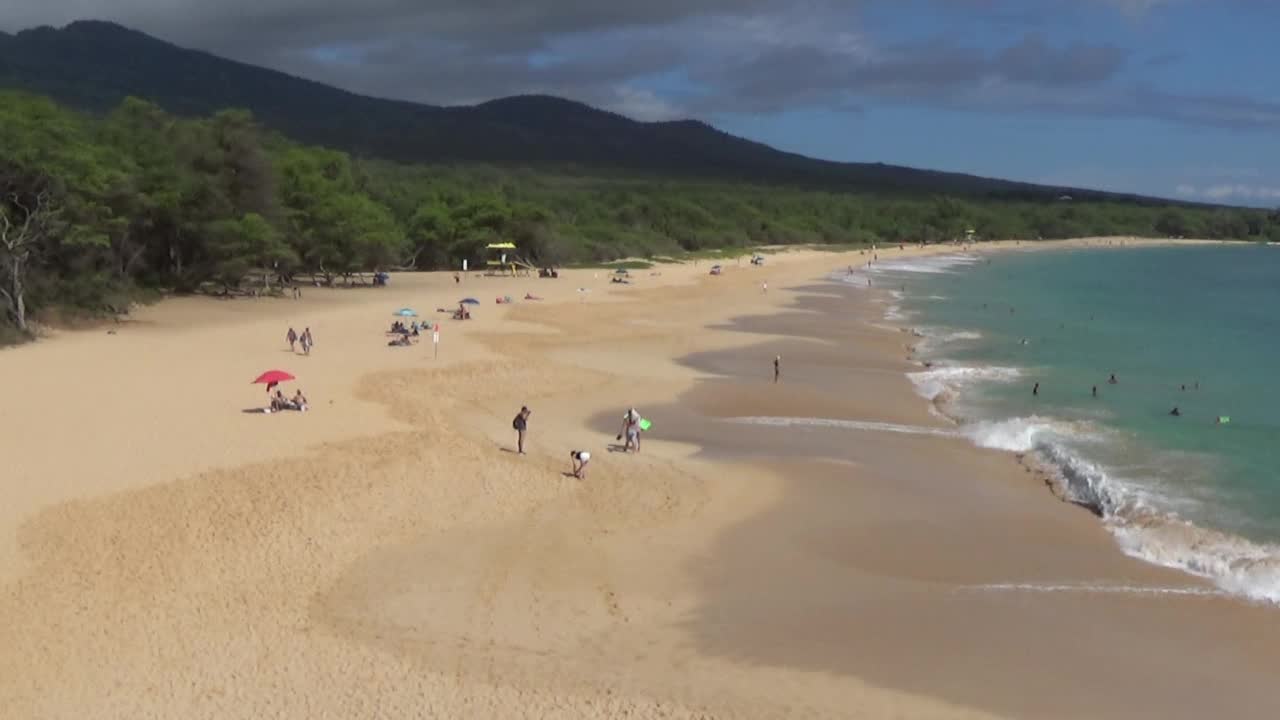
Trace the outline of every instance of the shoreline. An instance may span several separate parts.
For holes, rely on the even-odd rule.
[[[1212,588],[1206,580],[1125,555],[1100,522],[1073,504],[1047,501],[1039,482],[1012,452],[979,448],[963,436],[940,437],[926,430],[954,427],[931,415],[904,377],[915,366],[899,354],[900,331],[882,330],[882,342],[872,355],[825,363],[859,375],[846,388],[866,394],[869,378],[885,369],[876,362],[898,363],[898,388],[872,400],[871,405],[911,405],[919,410],[866,419],[865,398],[833,399],[834,376],[822,375],[802,391],[790,386],[786,397],[769,397],[767,378],[705,397],[687,396],[681,400],[721,417],[764,416],[758,419],[817,418],[818,424],[765,423],[766,428],[705,431],[700,441],[717,461],[748,456],[798,486],[790,495],[817,494],[821,499],[797,498],[747,524],[717,556],[758,564],[797,534],[822,536],[823,554],[842,558],[836,565],[780,582],[795,593],[823,595],[836,583],[831,602],[844,603],[870,591],[858,574],[898,583],[925,583],[923,592],[874,590],[890,599],[852,601],[857,613],[872,613],[869,622],[833,615],[826,601],[785,600],[764,614],[732,597],[714,601],[715,615],[742,613],[749,625],[792,613],[817,616],[816,627],[788,625],[817,649],[845,630],[856,653],[829,651],[817,670],[850,672],[875,683],[1013,717],[1202,717],[1214,707],[1242,717],[1267,716],[1261,709],[1275,707],[1259,671],[1276,659],[1251,633],[1271,630],[1274,608],[1255,605]],[[868,496],[898,507],[924,505],[911,511],[913,527],[869,537],[844,525],[866,521],[878,527],[884,520],[841,511],[825,525],[818,518],[845,504],[830,490],[850,474],[868,474],[881,476],[883,486]],[[865,657],[887,658],[903,653],[909,665],[925,647],[944,678],[922,682],[909,671],[889,672]],[[764,644],[721,638],[715,649],[764,661],[806,662]],[[1208,697],[1172,689],[1204,680],[1199,655],[1208,646],[1225,666],[1212,676],[1225,687]],[[696,361],[701,369],[717,372],[727,383],[744,382],[738,352]],[[810,344],[844,341],[836,314],[817,320]],[[1161,661],[1165,681],[1149,686],[1135,681],[1154,654],[1186,661]],[[945,468],[960,474],[961,494],[939,493],[934,478]],[[910,543],[888,551],[891,561],[855,549],[871,540],[877,548],[887,537]],[[767,336],[780,330],[768,317],[746,320],[736,329]],[[736,596],[766,594],[771,584],[742,580]],[[799,553],[767,565],[776,569],[812,563]],[[950,606],[964,608],[941,626],[921,619],[947,613]],[[878,315],[858,318],[856,333],[872,332]],[[770,341],[749,354],[768,357],[779,348]],[[860,333],[840,345],[874,346]],[[860,491],[844,491],[855,507],[867,501]],[[1023,685],[1038,688],[1034,697],[1007,692]],[[820,284],[801,291],[804,296],[834,292]],[[936,601],[956,593],[984,597]],[[845,580],[814,581],[835,574]],[[859,572],[839,575],[849,565]]]
[[[1248,537],[1201,518],[1188,518],[1173,510],[1143,503],[1143,491],[1151,488],[1117,479],[1114,460],[1079,438],[1082,432],[1094,438],[1116,432],[1090,419],[1061,414],[1052,406],[1020,407],[968,416],[963,410],[970,383],[985,387],[1004,386],[1030,369],[1020,363],[971,353],[965,361],[948,360],[940,353],[949,341],[979,339],[993,329],[973,318],[975,324],[951,323],[931,326],[929,305],[915,307],[924,317],[903,318],[895,323],[912,336],[914,344],[907,346],[908,358],[922,367],[911,375],[920,393],[940,415],[952,421],[979,446],[1007,450],[1060,500],[1087,510],[1114,536],[1117,548],[1127,555],[1159,567],[1176,569],[1246,603],[1276,608],[1276,592],[1268,572],[1277,555],[1273,543]],[[956,263],[958,276],[969,272],[968,263]],[[900,277],[918,277],[909,271]]]
[[[20,490],[0,526],[20,538],[23,554],[0,549],[0,619],[8,629],[0,664],[0,699],[20,717],[165,717],[181,706],[188,717],[418,715],[592,717],[710,717],[839,716],[984,717],[995,715],[1071,716],[1071,682],[1088,680],[1093,669],[1067,662],[1111,650],[1122,660],[1140,657],[1121,638],[1200,620],[1201,628],[1153,643],[1173,654],[1211,628],[1249,649],[1216,670],[1254,710],[1269,697],[1252,689],[1271,654],[1255,610],[1215,598],[1052,594],[1028,607],[1019,592],[993,589],[1011,576],[1047,586],[1068,572],[1160,588],[1174,575],[1124,557],[1091,519],[1029,487],[1006,455],[940,439],[858,432],[867,457],[828,462],[830,436],[809,448],[810,457],[766,460],[770,432],[706,421],[713,414],[750,406],[759,415],[825,410],[914,425],[932,422],[901,372],[900,334],[866,326],[858,398],[819,392],[751,393],[759,344],[790,341],[783,377],[807,365],[838,374],[848,367],[833,342],[808,337],[833,317],[805,301],[812,278],[859,256],[817,252],[771,257],[766,269],[732,268],[710,281],[697,266],[661,266],[629,288],[611,288],[590,271],[573,271],[560,281],[468,280],[460,290],[483,297],[548,288],[545,304],[484,305],[471,325],[446,324],[439,363],[423,349],[388,350],[378,329],[401,299],[426,309],[458,292],[446,275],[414,278],[377,295],[247,303],[203,317],[200,302],[165,304],[122,336],[74,335],[0,356],[0,370],[70,363],[93,389],[82,417],[25,414],[28,424],[64,422],[83,439],[71,454],[31,434],[8,435],[3,455],[20,459],[8,490]],[[284,323],[306,321],[317,332],[317,351],[299,375],[316,408],[308,414],[252,418],[237,411],[258,395],[200,379],[183,407],[195,420],[145,406],[153,385],[215,377],[247,382],[277,350]],[[973,652],[999,664],[1027,652],[1030,631],[1038,658],[1066,645],[1064,689],[1038,697],[1050,672],[1012,665],[993,680],[965,671]],[[629,404],[658,409],[643,455],[619,458],[605,450],[614,419]],[[943,504],[969,502],[953,487],[939,499],[929,477],[940,461],[983,494],[993,526],[977,532]],[[509,416],[521,402],[533,406],[531,456],[510,455]],[[597,454],[587,483],[565,478],[567,450],[589,443]],[[37,380],[16,395],[16,408],[34,413],[61,389]],[[1174,689],[1155,704],[1189,718],[1197,701]],[[1089,648],[1074,643],[1079,632],[1110,627],[1123,637]],[[1140,708],[1141,681],[1109,713]],[[157,377],[157,369],[192,355],[205,354],[178,372]],[[1001,541],[1010,527],[1028,531],[1021,551]],[[844,499],[856,508],[896,507],[893,523],[872,510],[843,513]],[[1169,676],[1195,670],[1193,652]],[[1121,621],[1136,612],[1152,615],[1132,628]],[[782,322],[742,331],[757,316]],[[725,364],[691,367],[690,354]],[[73,677],[77,692],[54,691]],[[911,534],[921,522],[933,538]]]

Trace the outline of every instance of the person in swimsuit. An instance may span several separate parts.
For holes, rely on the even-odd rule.
[[[591,457],[589,451],[572,450],[570,454],[573,465],[572,475],[576,478],[585,480],[587,476],[587,471],[586,469]]]
[[[291,353],[295,351],[295,346],[298,339],[298,335],[294,328],[290,327],[287,332],[286,339],[289,344]]]
[[[780,378],[780,355],[776,355],[773,362],[774,376],[774,384],[778,383]]]
[[[626,438],[623,452],[630,452],[634,446],[635,453],[640,451],[640,429],[639,425],[641,417],[638,411],[634,408],[630,408],[624,415],[622,429],[617,438],[619,440]]]
[[[517,439],[518,443],[517,450],[518,454],[525,455],[524,444],[525,436],[527,429],[527,420],[531,413],[530,409],[526,406],[522,406],[520,411],[513,420],[512,426],[517,432]]]

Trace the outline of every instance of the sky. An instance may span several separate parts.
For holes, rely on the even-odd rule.
[[[1280,207],[1280,75],[1275,69],[1279,0],[361,0],[6,0],[0,28],[7,31],[80,19],[112,20],[174,42],[368,94],[436,104],[467,104],[523,92],[566,96],[643,120],[698,118],[729,132],[807,155],[842,161],[881,162],[1045,183],[1253,206]]]

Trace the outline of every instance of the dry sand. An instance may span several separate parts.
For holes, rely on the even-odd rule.
[[[611,285],[605,271],[572,271],[553,281],[398,274],[385,289],[306,290],[304,300],[169,300],[107,333],[70,333],[0,354],[0,493],[0,718],[729,717],[1274,717],[1280,705],[1270,679],[1280,641],[1273,612],[1209,594],[1199,581],[1123,558],[1088,514],[1055,501],[1007,455],[981,451],[949,438],[858,430],[768,428],[727,423],[719,418],[771,415],[837,418],[942,428],[903,379],[905,335],[868,324],[879,317],[871,296],[813,284],[823,273],[866,257],[803,251],[771,257],[765,269],[729,262],[724,277],[707,278],[708,262],[636,272],[634,286]],[[411,348],[387,348],[384,333],[394,308],[448,306],[465,294],[484,300],[471,323],[443,320],[440,358],[433,360],[429,340]],[[314,405],[309,413],[245,414],[265,398],[248,380],[274,366],[294,372]],[[609,452],[622,410],[635,403],[656,422],[639,456]],[[522,403],[532,407],[528,457],[514,455],[510,419]],[[291,356],[283,339],[288,326],[311,327],[318,343],[311,357]],[[587,482],[568,477],[570,448],[594,452]],[[528,292],[546,299],[496,307],[493,297]],[[771,385],[769,361],[783,353],[784,383]],[[1129,587],[1137,591],[1081,592],[1081,586]]]

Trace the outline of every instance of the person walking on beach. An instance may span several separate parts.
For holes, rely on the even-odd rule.
[[[513,420],[512,425],[513,429],[517,431],[517,453],[520,455],[525,455],[524,444],[528,421],[531,411],[527,406],[523,406]]]
[[[310,351],[314,344],[314,341],[309,327],[305,327],[301,337],[303,353],[309,357]]]
[[[768,291],[768,284],[765,280],[762,284],[762,293],[767,293]]]
[[[625,441],[623,452],[630,452],[634,446],[635,453],[639,453],[640,449],[640,427],[641,417],[638,411],[633,407],[624,414],[622,428],[616,439],[621,441],[625,436]]]
[[[290,352],[295,352],[295,346],[299,336],[293,327],[289,327],[286,337],[286,339],[290,347]]]
[[[773,362],[774,376],[774,384],[778,383],[780,378],[780,362],[781,360],[780,355],[776,355]]]
[[[575,478],[585,480],[587,476],[587,466],[591,457],[589,451],[572,450],[570,454],[572,462],[572,473]]]

